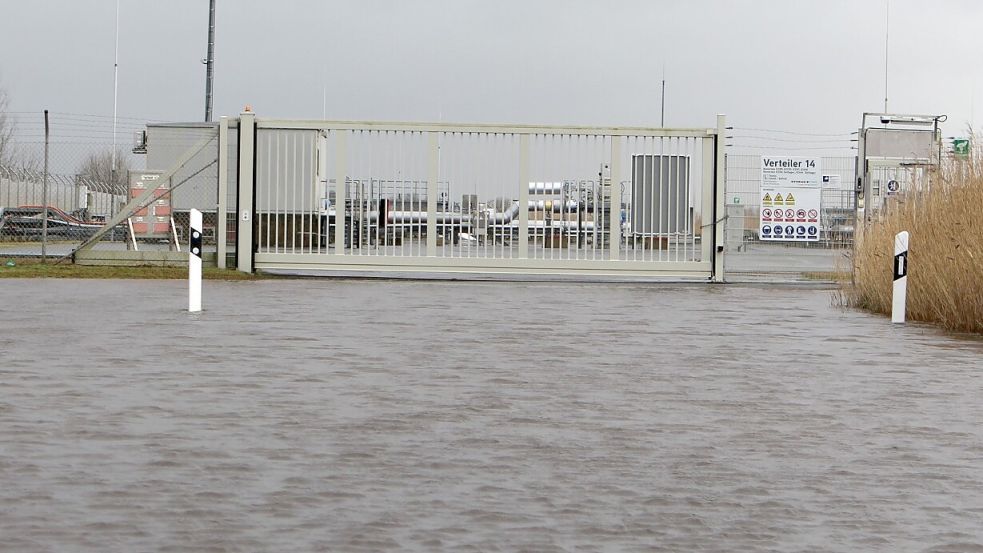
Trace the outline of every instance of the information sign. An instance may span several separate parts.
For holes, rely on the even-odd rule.
[[[759,213],[759,236],[762,241],[814,242],[819,240],[822,187],[823,180],[821,159],[816,157],[776,156],[761,156],[761,197]]]

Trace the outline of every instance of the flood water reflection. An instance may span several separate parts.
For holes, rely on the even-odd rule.
[[[61,551],[982,551],[983,546],[983,343],[916,325],[892,326],[887,319],[832,307],[830,291],[762,286],[681,286],[299,280],[204,283],[204,313],[188,315],[183,281],[0,280],[0,551]]]

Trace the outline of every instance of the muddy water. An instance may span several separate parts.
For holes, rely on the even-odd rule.
[[[182,282],[4,280],[0,282],[0,551],[982,551],[983,531],[983,343],[917,326],[893,327],[884,319],[832,308],[828,291],[755,287],[321,281],[206,282],[203,314],[189,316]]]

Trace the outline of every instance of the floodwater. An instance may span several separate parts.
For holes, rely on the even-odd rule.
[[[0,280],[0,551],[62,551],[983,551],[983,342],[917,325],[892,326],[886,319],[832,307],[830,291],[787,287],[413,282],[322,280],[205,282],[203,314],[187,315],[184,283],[177,281]]]

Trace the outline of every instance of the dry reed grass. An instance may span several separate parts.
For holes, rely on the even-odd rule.
[[[908,193],[892,202],[879,219],[868,226],[855,252],[855,276],[853,284],[845,286],[843,293],[847,304],[879,313],[889,314],[891,310],[894,236],[904,229],[910,232],[907,313],[908,320],[931,322],[949,330],[983,333],[983,148],[977,147],[969,159],[947,161],[923,183],[921,191]]]

